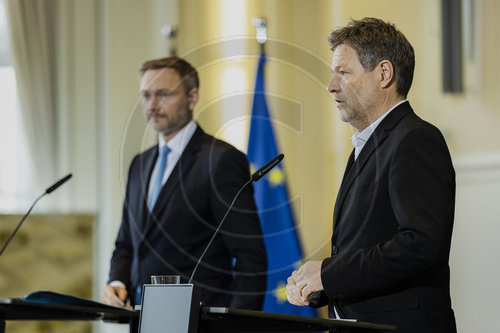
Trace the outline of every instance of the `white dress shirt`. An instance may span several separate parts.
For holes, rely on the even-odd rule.
[[[351,138],[353,145],[355,149],[355,160],[356,160],[364,146],[377,127],[384,118],[394,109],[401,104],[407,101],[406,99],[399,102],[391,108],[374,122],[369,126],[361,132],[356,131]]]

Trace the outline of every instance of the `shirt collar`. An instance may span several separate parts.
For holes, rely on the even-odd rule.
[[[399,102],[392,107],[385,113],[369,126],[361,132],[357,131],[353,134],[352,138],[353,145],[354,147],[358,147],[360,145],[364,145],[371,135],[375,130],[383,119],[393,110],[398,106],[403,103],[407,101],[406,99]]]
[[[174,152],[180,155],[182,153],[195,132],[197,126],[193,119],[183,128],[171,139],[166,144],[161,133],[159,135],[159,147],[160,151],[166,145]]]

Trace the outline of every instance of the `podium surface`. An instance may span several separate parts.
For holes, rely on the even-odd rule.
[[[21,299],[14,298],[12,299],[0,299],[0,320],[91,320],[102,320],[123,323],[127,323],[132,319],[139,319],[139,312],[109,306],[103,307],[99,307],[72,305],[52,304],[26,301]]]
[[[102,320],[111,322],[133,324],[138,322],[139,316],[139,312],[115,307],[107,306],[103,304],[99,306],[91,306],[55,304],[25,301],[19,298],[14,298],[10,299],[0,299],[0,333],[4,333],[6,325],[5,322],[9,320],[38,320],[42,321],[46,320],[57,321],[61,320],[68,321],[87,321]]]
[[[203,307],[201,311],[200,332],[305,332],[334,331],[339,330],[351,332],[383,332],[396,330],[396,326],[344,320],[317,318],[257,311],[217,307]]]

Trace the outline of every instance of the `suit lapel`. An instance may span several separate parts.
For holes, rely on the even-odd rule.
[[[342,186],[346,180],[347,177],[355,161],[355,150],[353,149],[349,157],[345,172],[344,173],[341,185]]]
[[[139,203],[139,211],[141,215],[141,226],[142,230],[145,230],[147,223],[149,219],[149,212],[147,204],[150,180],[153,169],[158,156],[158,145],[157,145],[151,149],[141,156],[140,162],[140,189],[141,193],[140,197],[141,199]]]
[[[377,127],[366,143],[361,152],[350,168],[349,167],[349,162],[345,174],[335,203],[333,224],[335,231],[335,227],[338,222],[339,214],[345,198],[357,177],[358,177],[367,164],[373,157],[374,153],[378,150],[380,146],[390,134],[390,130],[394,128],[399,121],[409,112],[412,112],[408,102],[405,102],[397,107],[387,115]],[[351,155],[350,160],[354,158],[354,150]]]
[[[166,182],[163,186],[160,192],[156,203],[152,211],[149,215],[149,220],[146,232],[150,232],[153,226],[161,222],[162,216],[165,216],[165,210],[173,194],[181,181],[185,176],[196,159],[196,153],[200,148],[202,143],[202,139],[205,134],[202,129],[198,126],[193,136],[184,150]]]
[[[344,188],[344,183],[346,182],[346,178],[348,178],[348,175],[353,166],[354,162],[355,151],[353,150],[350,155],[348,160],[339,191],[338,192],[334,207],[334,214],[333,219],[334,225],[333,223],[333,228],[335,231],[335,221],[336,223],[338,217],[339,211],[338,206],[339,208],[340,201],[339,199],[343,193],[342,189]]]

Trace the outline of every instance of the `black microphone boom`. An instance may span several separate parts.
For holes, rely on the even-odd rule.
[[[59,187],[67,181],[72,177],[72,174],[68,174],[68,175],[61,179],[51,186],[50,187],[46,189],[45,193],[48,194],[49,194],[53,191]]]
[[[251,179],[252,181],[256,181],[263,177],[266,174],[273,168],[284,158],[284,154],[279,154],[271,160],[258,170],[252,174]]]
[[[188,284],[192,282],[194,276],[203,258],[219,231],[222,225],[235,203],[241,193],[245,187],[253,181],[257,181],[273,168],[285,157],[282,153],[271,160],[262,167],[256,172],[252,174],[250,179],[240,188],[220,222],[214,233],[211,238],[197,262],[193,270],[190,278]]]
[[[72,177],[72,174],[68,174],[68,175],[61,179],[57,182],[48,188],[47,188],[45,192],[37,198],[31,206],[28,211],[23,217],[18,224],[7,240],[3,247],[0,251],[0,255],[2,254],[8,245],[19,229],[24,221],[28,216],[36,204],[41,198],[47,194],[49,194],[60,186],[67,181]]]

